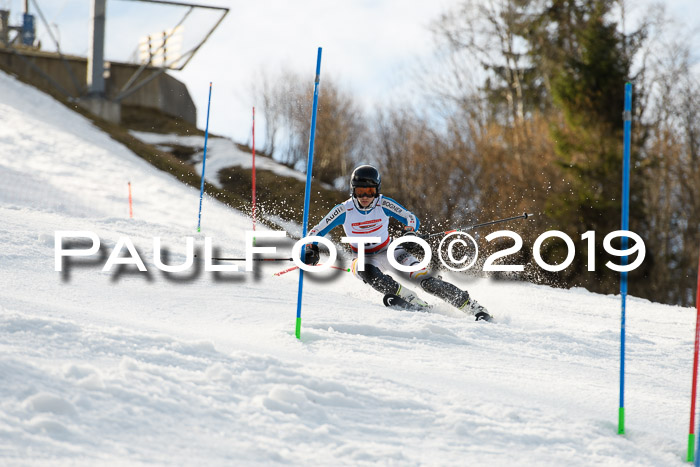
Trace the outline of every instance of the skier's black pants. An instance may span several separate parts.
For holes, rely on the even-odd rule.
[[[462,307],[469,299],[469,294],[452,284],[435,277],[429,277],[421,281],[420,286],[427,292],[440,298],[450,304],[458,308]],[[384,295],[389,294],[397,294],[400,289],[400,284],[390,276],[384,273],[375,265],[367,264],[364,271],[358,271],[357,274],[363,281]]]
[[[469,299],[469,294],[465,291],[460,289],[452,284],[435,277],[429,277],[421,281],[421,287],[427,292],[438,297],[452,305],[460,309]]]
[[[389,294],[397,294],[400,289],[400,285],[390,276],[384,273],[376,266],[369,264],[367,264],[364,271],[357,271],[357,275],[366,283],[384,295]]]

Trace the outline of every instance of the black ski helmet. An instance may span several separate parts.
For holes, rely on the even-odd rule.
[[[378,170],[374,166],[368,165],[362,165],[355,168],[351,176],[351,185],[354,197],[354,189],[357,187],[375,187],[377,190],[377,197],[380,191],[381,176]]]

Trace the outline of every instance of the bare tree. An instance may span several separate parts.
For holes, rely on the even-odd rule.
[[[276,147],[276,140],[282,124],[282,110],[280,107],[280,100],[277,91],[278,83],[273,81],[269,74],[261,70],[258,73],[258,77],[254,82],[252,88],[252,92],[259,111],[258,116],[264,120],[264,128],[263,149],[269,154],[274,154]]]
[[[654,297],[664,301],[688,305],[693,302],[694,278],[700,244],[700,159],[698,143],[700,139],[700,78],[692,70],[691,53],[683,38],[669,32],[660,42],[660,47],[652,53],[650,63],[653,75],[651,92],[653,96],[650,112],[651,117],[646,125],[649,136],[644,148],[646,163],[642,168],[654,182],[647,187],[644,201],[645,211],[650,227],[646,239],[653,263],[644,280]]]
[[[324,79],[319,92],[319,106],[316,130],[314,164],[314,177],[331,185],[337,182],[342,186],[347,186],[346,179],[355,162],[360,160],[366,138],[366,125],[364,113],[352,94],[335,84],[332,78]],[[285,69],[273,78],[266,76],[261,82],[258,98],[263,102],[263,113],[267,123],[266,146],[274,149],[274,158],[294,169],[304,170],[308,151],[313,94],[313,82],[306,77]]]
[[[521,19],[527,9],[518,0],[467,0],[458,7],[443,14],[433,26],[434,34],[450,56],[451,84],[446,88],[454,91],[451,98],[457,102],[462,102],[461,107],[466,111],[470,102],[464,101],[465,93],[464,84],[469,82],[468,76],[475,74],[475,64],[479,65],[485,73],[481,86],[481,93],[489,97],[491,105],[488,111],[503,124],[511,128],[505,139],[516,162],[522,166],[522,147],[528,136],[526,117],[526,80],[532,73],[532,66],[528,63],[527,48],[524,41],[518,34],[521,29]],[[529,87],[532,100],[542,93],[536,89],[543,84],[530,79]]]

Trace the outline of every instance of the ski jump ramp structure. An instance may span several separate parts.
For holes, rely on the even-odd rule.
[[[38,0],[30,2],[55,45],[56,52],[41,51],[38,43],[27,44],[22,38],[29,35],[19,27],[11,27],[4,22],[3,32],[0,36],[0,68],[17,76],[40,88],[45,89],[84,108],[106,120],[116,123],[121,122],[121,104],[156,109],[166,114],[180,118],[191,123],[196,123],[196,107],[185,85],[166,72],[170,70],[178,71],[183,69],[221,23],[228,12],[229,8],[209,6],[177,1],[151,0],[110,0],[122,2],[145,3],[182,7],[184,15],[174,27],[160,36],[160,41],[148,44],[148,54],[137,63],[109,62],[104,59],[106,12],[106,0],[91,0],[89,42],[87,58],[64,54],[43,15]],[[186,51],[165,58],[165,51],[177,37],[182,25],[194,10],[212,10],[219,14],[215,22],[200,41]],[[32,16],[29,12],[27,2],[24,15]],[[13,29],[17,31],[15,38],[9,37]]]

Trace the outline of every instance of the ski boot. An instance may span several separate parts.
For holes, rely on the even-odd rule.
[[[396,295],[397,295],[406,302],[410,304],[412,308],[418,310],[425,309],[426,311],[430,308],[429,304],[420,299],[417,295],[410,290],[402,286],[400,286],[398,291]]]
[[[492,317],[487,311],[484,307],[474,300],[470,298],[462,305],[459,309],[466,313],[471,314],[475,316],[476,321],[484,320],[485,321],[491,321]]]

